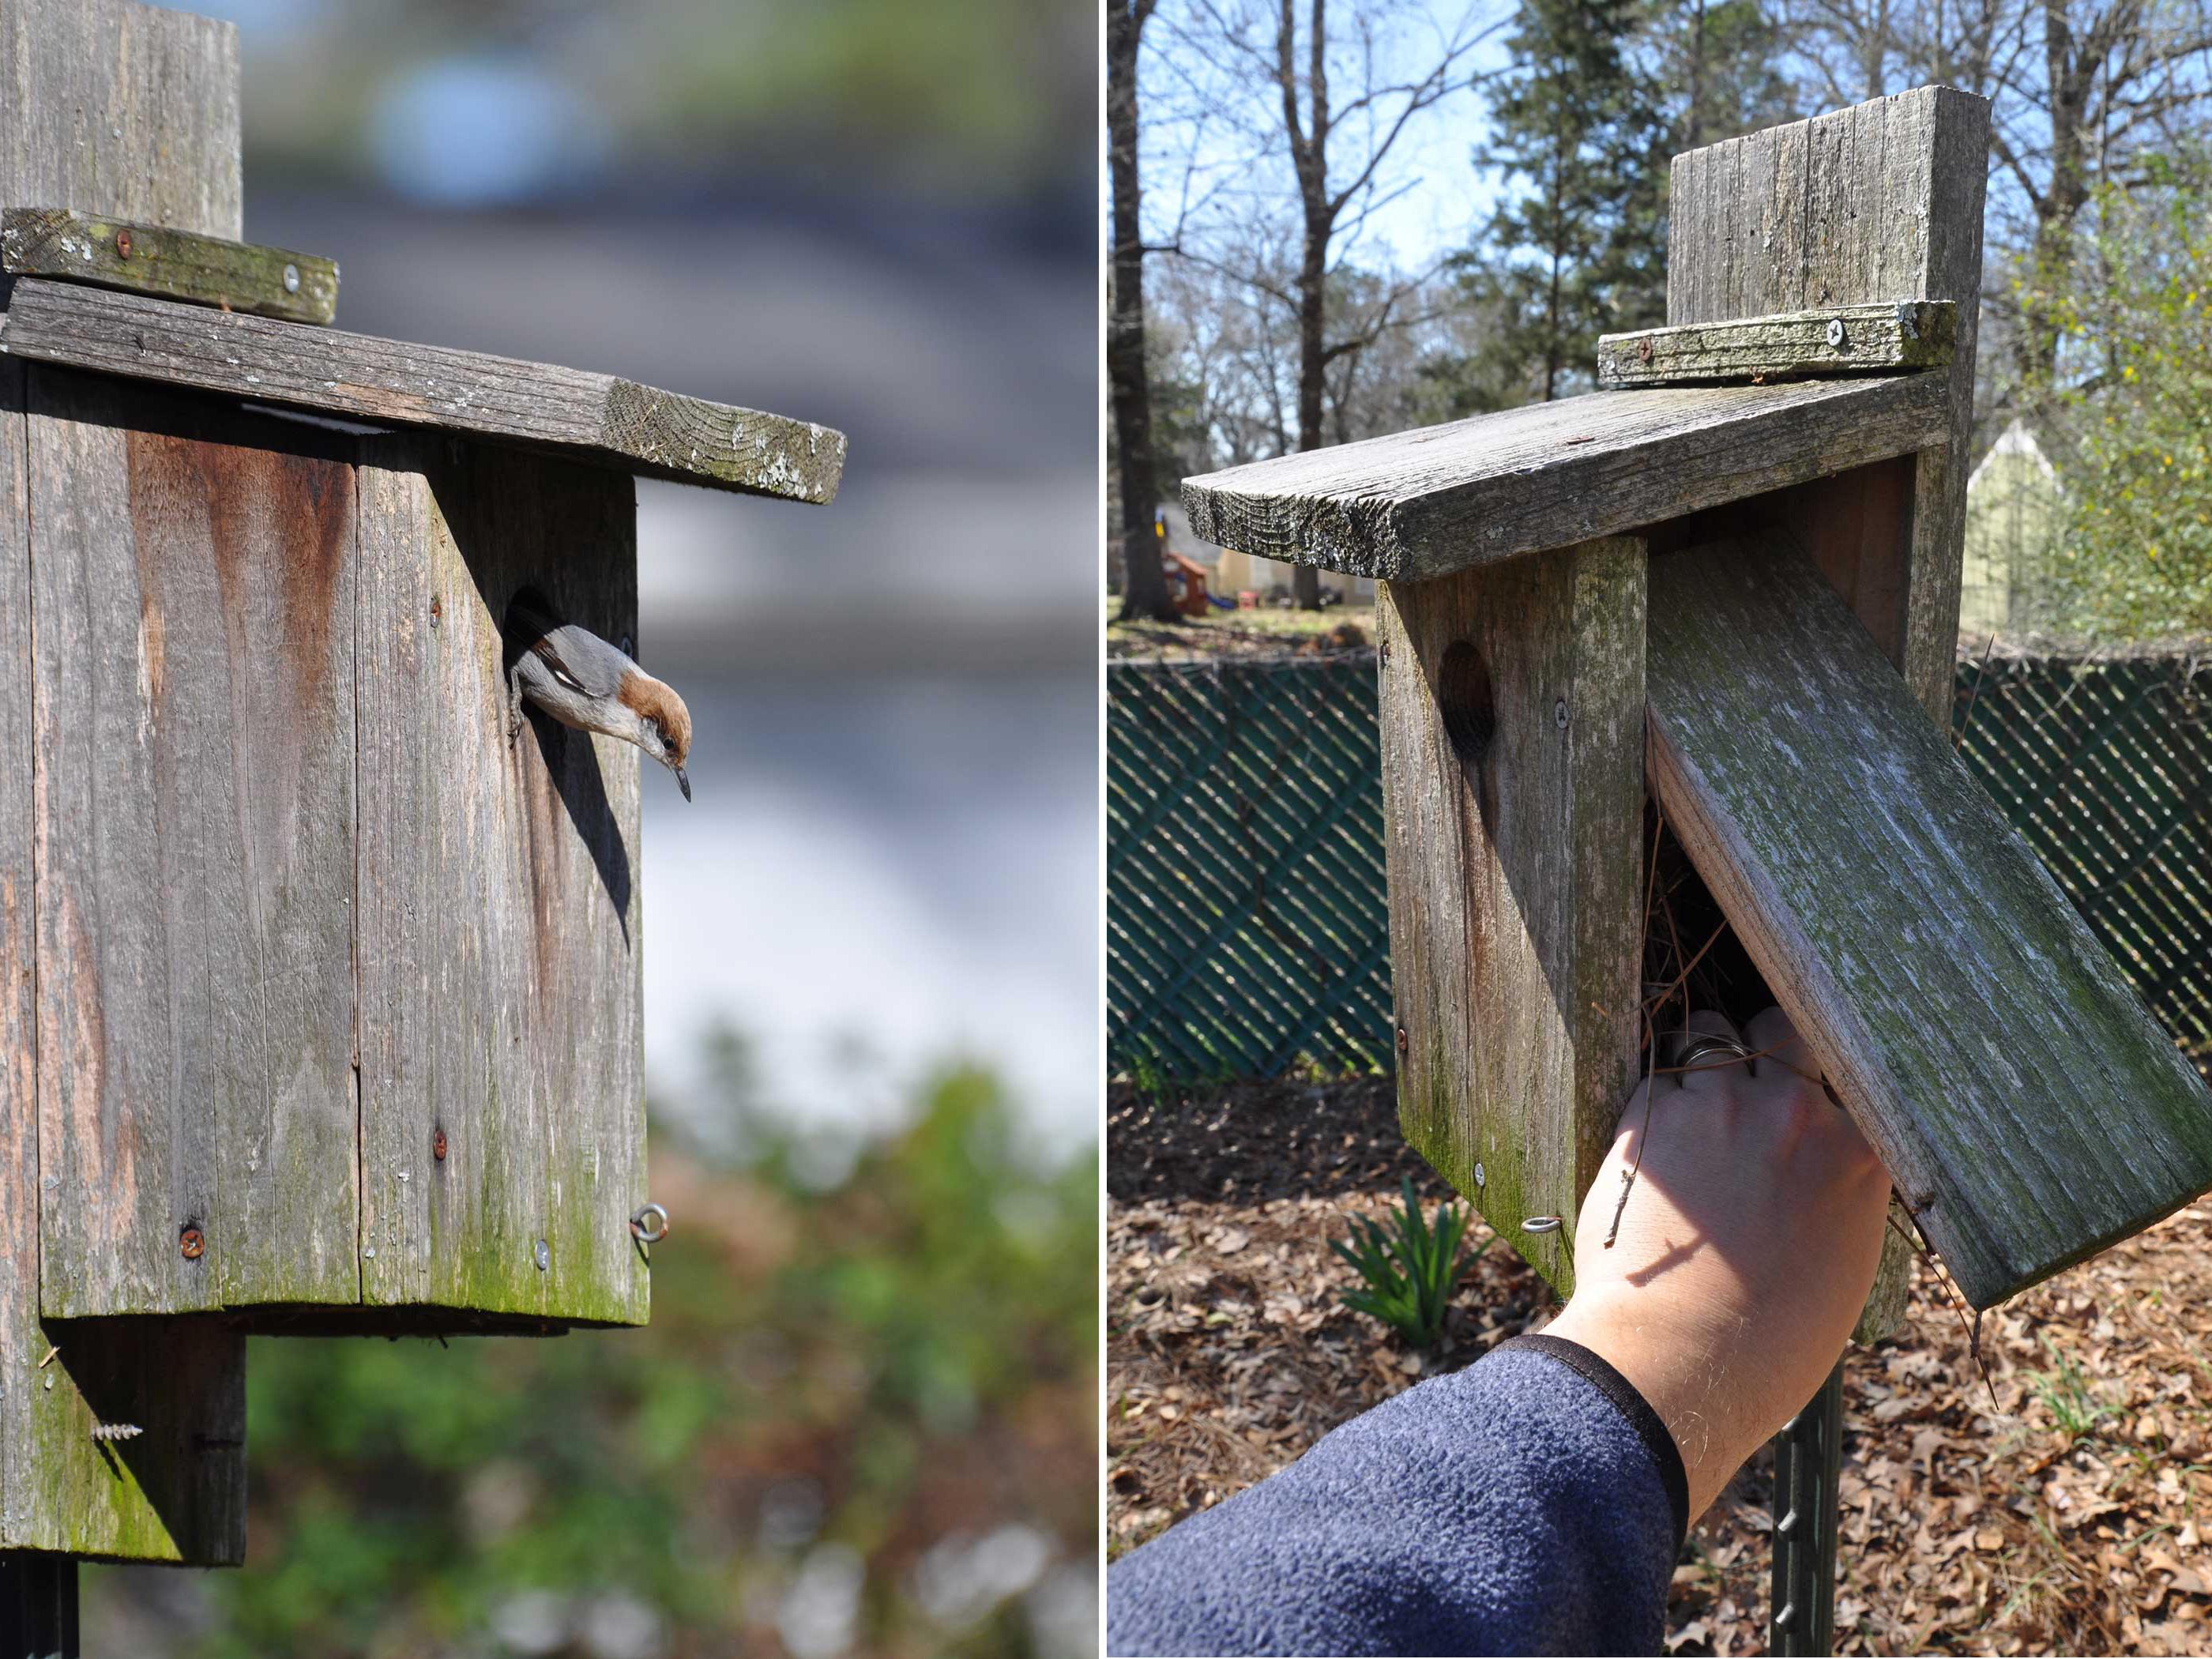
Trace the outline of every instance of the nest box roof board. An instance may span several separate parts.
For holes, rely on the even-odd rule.
[[[1393,580],[1419,580],[1617,533],[1942,442],[1948,430],[1947,376],[1920,372],[1869,379],[1620,391],[1533,405],[1335,447],[1295,453],[1187,480],[1182,493],[1194,532],[1207,540],[1248,553]]]
[[[354,422],[437,430],[468,438],[556,453],[585,463],[656,478],[823,505],[835,497],[846,453],[843,434],[811,422],[665,392],[613,376],[446,348],[403,343],[106,288],[26,276],[16,283],[0,326],[0,350],[9,356],[152,380]]]

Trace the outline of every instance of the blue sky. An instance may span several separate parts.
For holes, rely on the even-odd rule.
[[[1495,173],[1476,169],[1471,158],[1487,131],[1482,94],[1461,87],[1413,119],[1394,146],[1378,180],[1378,196],[1394,197],[1368,221],[1351,256],[1362,267],[1389,263],[1408,270],[1421,269],[1468,243],[1494,208],[1499,185]],[[1468,15],[1467,0],[1410,0],[1395,60],[1385,63],[1382,73],[1409,76],[1423,72],[1437,38],[1449,35]],[[1163,234],[1172,221],[1184,173],[1180,137],[1162,132],[1148,142],[1146,155],[1148,234]],[[1164,56],[1175,37],[1157,21],[1146,38],[1148,58],[1139,92],[1167,101]],[[1200,149],[1204,164],[1233,173],[1245,161],[1250,144],[1216,130]],[[1497,68],[1506,61],[1502,30],[1462,60],[1463,75]],[[1331,171],[1340,179],[1363,154],[1359,134],[1340,134]],[[1273,162],[1278,191],[1288,201],[1287,167],[1278,156]],[[1474,16],[1478,28],[1510,14],[1502,3]],[[1351,96],[1350,88],[1339,86],[1339,99]],[[1164,0],[1163,15],[1176,0]]]

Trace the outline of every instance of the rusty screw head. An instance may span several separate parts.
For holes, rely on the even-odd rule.
[[[131,256],[132,250],[132,239],[131,232],[127,229],[122,229],[118,232],[115,238],[115,248],[119,256],[126,258]]]
[[[442,1162],[446,1159],[447,1152],[447,1138],[442,1127],[434,1130],[432,1148],[434,1160]]]
[[[180,1232],[180,1253],[185,1260],[198,1260],[202,1256],[204,1248],[204,1234],[197,1225],[186,1225]]]
[[[1401,1024],[1396,1027],[1395,1035],[1395,1043],[1397,1053],[1402,1057],[1407,1054],[1409,1047],[1409,1040],[1407,1032],[1404,1025]]]
[[[1638,342],[1638,355],[1640,361],[1647,363],[1651,360],[1653,354],[1653,343],[1648,337]]]

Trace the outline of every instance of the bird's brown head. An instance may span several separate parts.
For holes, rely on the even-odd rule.
[[[673,771],[687,802],[692,796],[685,769],[692,738],[692,726],[686,705],[671,686],[635,669],[624,674],[617,694],[621,702],[637,714],[641,728],[641,745]]]

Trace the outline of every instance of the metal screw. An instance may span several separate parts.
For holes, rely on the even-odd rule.
[[[430,611],[431,622],[434,629],[439,627],[442,613],[442,602],[441,598],[434,598]]]
[[[184,1259],[198,1260],[204,1253],[204,1241],[201,1230],[197,1225],[186,1225],[180,1232],[180,1250]]]
[[[629,1224],[633,1237],[647,1244],[657,1243],[666,1237],[670,1230],[670,1218],[665,1207],[657,1203],[647,1203],[634,1214]],[[657,1217],[658,1229],[648,1231],[647,1224]]]
[[[1826,325],[1826,337],[1830,348],[1841,349],[1845,342],[1845,327],[1841,319],[1830,319]]]
[[[1651,360],[1654,349],[1652,341],[1647,337],[1638,342],[1638,353],[1639,361],[1648,363]]]
[[[446,1133],[441,1127],[434,1131],[433,1147],[434,1158],[441,1163],[446,1159],[447,1152],[447,1140]]]
[[[121,229],[116,234],[114,246],[118,255],[126,258],[131,256],[132,250],[132,238],[129,229]]]
[[[536,1241],[533,1251],[533,1260],[539,1271],[544,1272],[550,1270],[550,1247],[546,1240],[541,1238]]]
[[[1566,701],[1563,698],[1555,702],[1554,714],[1555,726],[1563,731],[1566,728],[1570,721],[1570,712]]]
[[[141,1426],[129,1424],[100,1424],[94,1426],[90,1431],[91,1438],[97,1442],[106,1442],[124,1440],[137,1437],[144,1431]]]
[[[1403,1058],[1409,1051],[1409,1039],[1407,1031],[1401,1024],[1395,1028],[1395,1045],[1397,1053]]]
[[[1474,1167],[1474,1180],[1479,1188],[1485,1187],[1487,1182],[1484,1164],[1479,1162]]]
[[[296,264],[289,263],[283,267],[283,286],[288,294],[297,293],[301,284],[301,276]]]

